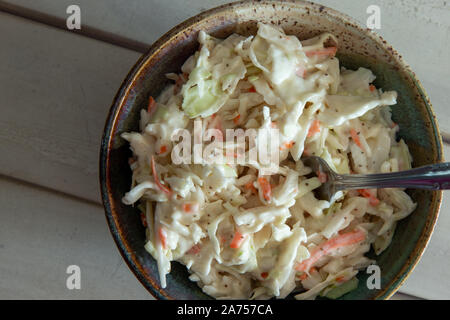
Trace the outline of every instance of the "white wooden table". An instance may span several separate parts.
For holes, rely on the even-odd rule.
[[[224,0],[131,0],[9,0],[0,2],[0,209],[0,299],[152,299],[128,269],[119,254],[108,231],[100,200],[98,181],[98,152],[104,121],[113,97],[126,73],[149,45],[176,24],[205,9],[228,2]],[[321,0],[317,2],[346,13],[365,24],[367,17],[366,8],[372,3],[381,7],[381,28],[378,32],[401,53],[416,72],[430,96],[444,135],[450,138],[450,110],[447,106],[447,95],[450,90],[450,7],[445,0],[386,0],[342,1]],[[439,220],[430,244],[418,266],[394,298],[450,299],[450,245],[450,198],[446,193]],[[81,7],[82,30],[75,32],[65,29],[66,9],[73,3]],[[66,285],[66,268],[73,264],[81,267],[81,290],[67,290]],[[446,144],[445,151],[450,156],[450,149]]]

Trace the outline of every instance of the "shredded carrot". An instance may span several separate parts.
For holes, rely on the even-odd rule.
[[[165,193],[169,195],[171,194],[171,190],[162,184],[159,179],[156,169],[156,165],[155,163],[154,156],[152,156],[151,163],[152,173],[154,177],[155,182],[159,189]]]
[[[262,278],[265,279],[267,278],[269,274],[267,273],[269,272],[262,272],[261,275]]]
[[[162,154],[166,152],[167,150],[167,146],[166,145],[162,145],[160,148],[159,152],[158,153],[158,154]]]
[[[238,231],[236,231],[234,236],[230,244],[230,248],[232,248],[236,249],[240,247],[244,241],[245,240],[245,236],[243,235]]]
[[[285,144],[284,144],[287,149],[289,149],[293,147],[295,143],[294,141],[288,141],[290,142],[285,142]]]
[[[151,114],[155,111],[156,107],[156,102],[152,96],[150,96],[149,99],[149,101],[147,110],[149,114]]]
[[[322,257],[331,253],[337,249],[355,244],[364,240],[366,236],[363,230],[356,230],[350,232],[341,234],[337,236],[326,241],[312,250],[308,259],[302,261],[294,268],[298,271],[306,272]]]
[[[360,189],[356,190],[362,195],[363,195],[363,196],[368,198],[373,196],[370,191],[369,189]]]
[[[241,116],[238,114],[234,119],[233,117],[233,122],[236,124],[238,124],[239,120]]]
[[[316,173],[319,180],[319,182],[324,183],[327,181],[327,174],[321,171],[317,171]]]
[[[260,184],[263,196],[266,201],[270,201],[271,200],[272,192],[270,183],[268,182],[266,178],[262,177],[260,178],[258,178],[258,183]]]
[[[311,137],[315,135],[315,134],[320,132],[321,128],[320,125],[320,121],[318,120],[314,120],[311,125],[308,132],[307,137]]]
[[[189,213],[195,212],[198,211],[199,206],[198,203],[184,203],[182,206],[184,212]]]
[[[340,276],[336,278],[336,281],[339,283],[345,282],[345,277],[344,276]]]
[[[164,249],[166,249],[167,245],[167,236],[165,230],[161,227],[158,232],[160,241],[163,248]]]
[[[306,51],[305,53],[307,57],[320,56],[329,56],[333,57],[335,56],[337,51],[337,47],[329,47],[325,48],[316,50]]]
[[[290,142],[285,142],[281,148],[280,146],[280,150],[289,149],[290,149],[294,146],[295,142],[293,141],[288,141]]]
[[[188,250],[188,254],[194,254],[194,255],[199,253],[201,250],[201,248],[199,244],[197,244],[193,246]]]
[[[364,150],[364,149],[358,135],[357,131],[353,128],[350,131],[351,137],[352,139],[355,143],[360,149]]]
[[[369,89],[372,93],[373,92],[377,89],[376,88],[372,83],[370,86],[369,84]]]
[[[365,197],[369,199],[369,204],[373,206],[377,206],[379,204],[380,200],[372,193],[370,189],[358,189],[358,192]]]
[[[128,164],[131,165],[136,162],[136,159],[135,159],[131,157],[128,159]]]
[[[145,214],[143,213],[145,212],[141,212],[140,214],[141,222],[144,227],[147,227],[147,223]]]
[[[253,182],[248,182],[244,187],[249,190],[251,190],[254,195],[255,193],[256,195],[257,191],[254,185],[253,186]]]
[[[252,93],[256,92],[256,88],[253,86],[247,91],[250,92],[254,92]]]

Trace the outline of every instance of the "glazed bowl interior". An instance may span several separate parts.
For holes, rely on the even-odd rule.
[[[442,162],[441,140],[433,112],[427,97],[414,74],[398,54],[382,39],[370,31],[360,27],[350,18],[333,10],[307,2],[292,2],[266,1],[256,2],[244,1],[212,9],[188,20],[170,31],[154,44],[132,69],[116,96],[106,123],[101,149],[100,168],[101,189],[107,220],[115,241],[128,265],[142,283],[157,299],[209,299],[195,283],[188,280],[188,273],[185,267],[177,263],[172,263],[172,270],[167,279],[168,286],[164,290],[160,286],[155,260],[144,249],[145,233],[136,208],[122,204],[121,199],[130,188],[131,176],[128,159],[131,155],[128,144],[119,135],[125,131],[138,131],[139,111],[146,106],[149,96],[157,96],[168,83],[165,74],[171,72],[179,72],[182,64],[198,48],[197,37],[199,31],[203,30],[219,38],[223,38],[233,33],[245,35],[255,34],[258,22],[272,23],[283,28],[287,34],[297,35],[302,40],[324,32],[333,33],[339,40],[338,57],[342,66],[352,69],[363,67],[371,69],[377,77],[375,85],[386,90],[398,91],[398,103],[393,108],[393,119],[400,127],[399,136],[405,140],[413,157],[413,167]],[[381,271],[381,288],[369,290],[366,285],[367,274],[363,271],[358,274],[359,286],[356,290],[344,296],[343,299],[382,299],[390,297],[398,288],[417,263],[431,235],[439,210],[442,192],[430,191],[408,190],[409,194],[418,205],[416,210],[408,217],[399,223],[391,245],[384,253],[377,257],[372,252],[368,255],[376,259]]]

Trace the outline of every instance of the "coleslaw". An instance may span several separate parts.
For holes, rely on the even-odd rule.
[[[398,221],[409,215],[417,206],[402,189],[377,189],[340,192],[331,202],[316,199],[313,191],[321,185],[321,175],[310,177],[311,169],[303,165],[301,157],[307,155],[321,156],[338,173],[364,173],[391,172],[410,169],[412,159],[405,141],[395,139],[399,127],[391,119],[390,106],[396,104],[397,93],[393,91],[384,92],[372,84],[376,77],[369,69],[348,70],[340,66],[336,55],[338,40],[328,33],[303,41],[275,26],[259,23],[257,34],[249,37],[234,34],[225,39],[217,39],[203,32],[199,32],[200,49],[183,64],[180,74],[167,74],[174,83],[167,86],[156,100],[150,97],[148,108],[141,111],[140,132],[123,133],[122,137],[129,142],[133,155],[130,161],[132,176],[131,190],[121,199],[125,205],[138,205],[147,234],[146,249],[157,262],[161,286],[166,287],[166,276],[170,271],[172,260],[184,264],[190,273],[190,277],[205,293],[218,299],[255,299],[284,298],[294,292],[296,299],[314,299],[319,295],[336,299],[358,286],[357,272],[376,262],[364,256],[372,248],[378,256],[390,245]],[[181,128],[193,133],[194,119],[203,122],[203,129],[214,128],[222,132],[228,129],[255,129],[269,127],[278,129],[279,167],[274,174],[264,175],[258,161],[241,164],[227,163],[174,164],[171,157],[177,145],[172,134]],[[236,146],[248,151],[248,143]],[[258,136],[254,143],[262,143]]]

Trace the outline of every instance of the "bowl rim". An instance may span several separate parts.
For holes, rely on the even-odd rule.
[[[102,201],[109,229],[121,255],[133,273],[147,290],[151,294],[157,299],[176,299],[167,293],[149,278],[146,278],[142,267],[125,243],[123,239],[121,227],[118,223],[113,214],[110,179],[110,155],[112,139],[117,123],[119,112],[127,99],[131,89],[131,85],[141,76],[144,68],[163,48],[187,28],[199,23],[205,19],[233,8],[245,7],[252,4],[283,5],[290,4],[307,6],[312,9],[318,10],[354,28],[358,29],[373,41],[379,45],[389,53],[395,64],[400,66],[404,73],[408,75],[416,87],[427,108],[428,115],[431,122],[437,149],[437,158],[439,162],[444,162],[442,139],[436,117],[429,98],[422,85],[411,68],[392,46],[378,34],[369,29],[364,28],[353,18],[344,13],[320,4],[302,0],[258,0],[254,1],[242,0],[215,7],[202,12],[182,22],[171,29],[154,42],[132,67],[122,83],[114,98],[106,119],[101,142],[99,162],[99,177]],[[429,213],[425,224],[417,242],[409,257],[400,270],[389,283],[385,285],[373,299],[388,299],[397,292],[397,291],[410,275],[422,256],[430,240],[438,218],[441,205],[443,190],[435,191],[435,210]]]

